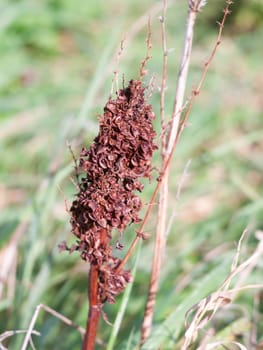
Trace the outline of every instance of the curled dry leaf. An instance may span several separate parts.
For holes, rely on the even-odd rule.
[[[257,231],[255,235],[259,242],[257,247],[253,254],[246,260],[240,264],[238,264],[241,248],[242,241],[248,230],[245,230],[241,236],[240,240],[239,240],[236,253],[232,263],[231,272],[216,292],[212,293],[189,309],[186,315],[186,320],[185,324],[187,329],[185,333],[185,338],[182,350],[188,349],[191,343],[196,341],[199,330],[204,328],[207,324],[214,316],[219,309],[232,302],[236,293],[245,289],[262,288],[262,284],[254,285],[238,286],[238,282],[236,282],[237,287],[230,290],[230,284],[235,276],[243,274],[248,270],[248,271],[256,265],[262,256],[263,252],[263,236],[261,231]],[[219,342],[217,343],[210,344],[212,347],[205,349],[213,349],[217,346],[225,342]],[[192,313],[194,315],[190,323],[188,319]],[[241,345],[240,349],[247,349],[240,344]]]

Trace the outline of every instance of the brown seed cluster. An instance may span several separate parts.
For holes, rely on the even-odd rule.
[[[151,162],[153,151],[157,148],[154,142],[155,133],[152,124],[154,117],[151,106],[146,104],[144,97],[144,88],[140,81],[131,80],[128,87],[119,91],[115,100],[110,99],[104,109],[104,114],[100,121],[100,132],[89,149],[83,148],[79,160],[79,171],[85,175],[81,180],[79,192],[71,207],[71,218],[72,232],[77,238],[77,242],[72,250],[80,250],[81,258],[98,267],[99,273],[99,293],[101,302],[115,302],[114,296],[120,293],[131,279],[130,272],[123,270],[117,273],[116,268],[121,261],[112,255],[112,248],[110,244],[113,229],[123,232],[129,223],[140,221],[138,213],[142,205],[140,198],[136,195],[136,191],[142,191],[143,186],[138,179],[143,177],[151,178]]]

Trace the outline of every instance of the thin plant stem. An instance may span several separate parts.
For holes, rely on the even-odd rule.
[[[164,131],[165,125],[164,127],[165,121],[165,97],[166,85],[167,75],[168,55],[167,45],[166,34],[166,19],[167,5],[167,1],[163,0],[163,7],[162,16],[160,17],[161,27],[162,39],[163,59],[162,79],[160,95],[160,112],[162,131]],[[162,148],[164,151],[164,145],[163,143]],[[164,140],[164,138],[161,139]]]
[[[213,49],[208,59],[205,63],[203,71],[197,87],[193,89],[187,105],[185,108],[185,112],[178,129],[178,132],[175,139],[171,150],[163,164],[156,186],[149,204],[147,208],[146,213],[143,220],[140,228],[134,240],[128,250],[128,251],[123,259],[120,264],[116,267],[116,271],[120,271],[127,262],[134,251],[139,241],[143,236],[143,232],[151,213],[152,208],[154,204],[159,190],[165,174],[170,163],[175,149],[186,125],[188,118],[193,106],[194,102],[196,98],[200,93],[206,76],[209,68],[213,60],[221,41],[222,36],[222,32],[227,16],[230,12],[229,8],[233,1],[227,0],[222,21],[218,23],[219,27],[218,35]]]
[[[12,331],[7,331],[1,334],[0,335],[0,350],[8,350],[2,343],[4,340],[12,336],[26,333],[29,331],[27,330],[10,330]],[[33,330],[32,329],[31,335],[34,335],[41,336],[41,333],[37,331]],[[31,336],[28,341],[33,349],[35,349],[35,348],[32,341]]]
[[[157,292],[163,252],[165,244],[165,239],[164,235],[166,224],[166,215],[162,214],[167,212],[168,199],[166,194],[168,191],[168,183],[164,181],[161,186],[159,201],[157,225],[157,230],[155,242],[150,283],[143,321],[141,331],[141,343],[143,343],[148,337],[150,333]],[[166,145],[165,138],[165,95],[167,75],[168,54],[167,50],[166,31],[166,20],[167,4],[166,0],[163,0],[163,8],[162,15],[160,19],[161,23],[163,58],[163,62],[162,79],[160,95],[160,112],[162,132],[161,145],[162,162],[165,162]]]
[[[82,336],[85,332],[85,330],[81,327],[72,322],[71,320],[56,311],[48,306],[43,304],[39,304],[36,308],[31,320],[28,328],[26,332],[26,336],[25,337],[22,345],[21,350],[26,350],[28,346],[28,344],[31,340],[31,334],[35,334],[34,327],[38,317],[38,315],[41,309],[43,309],[55,317],[59,319],[64,323],[74,328],[79,331]]]
[[[148,28],[146,44],[146,55],[144,59],[141,63],[140,71],[139,72],[139,77],[141,81],[144,76],[145,76],[147,72],[145,67],[146,67],[147,62],[151,59],[150,52],[152,46],[151,43],[151,29],[150,16],[148,19]]]
[[[83,344],[83,350],[93,350],[95,345],[97,331],[99,322],[100,314],[100,308],[98,304],[98,267],[95,265],[91,265],[89,275],[89,286],[88,290],[89,304],[89,310],[87,322],[87,328]]]
[[[116,88],[115,88],[117,92],[119,89],[119,72],[118,70],[120,59],[124,49],[124,39],[122,39],[120,45],[120,46],[116,54],[116,61],[115,63],[116,67],[113,72],[114,76],[112,80],[111,91],[110,95],[111,97],[113,96],[114,86],[115,84]]]
[[[86,331],[84,340],[82,350],[93,350],[95,346],[96,338],[99,322],[101,311],[101,304],[99,296],[98,284],[99,276],[99,268],[96,264],[91,264],[88,279],[88,290],[89,306],[89,310],[86,328]],[[107,245],[107,234],[106,229],[101,229],[100,234],[100,241],[102,245]]]
[[[149,336],[151,331],[155,304],[158,290],[162,259],[165,247],[166,241],[165,235],[166,231],[167,211],[168,202],[169,170],[170,166],[168,164],[160,189],[157,226],[154,252],[151,276],[148,294],[141,331],[141,343],[144,343]],[[163,134],[162,141],[163,148],[162,153],[164,161],[171,151],[177,135],[182,112],[183,108],[186,84],[187,80],[189,64],[191,55],[195,21],[198,12],[196,11],[189,5],[185,39],[177,83],[177,85],[170,127],[167,142],[166,144],[165,134]],[[161,119],[163,122],[164,118],[164,104],[165,86],[167,74],[167,50],[165,30],[165,25],[163,23],[162,30],[162,38],[164,54],[163,70],[163,74],[160,103]],[[163,22],[165,17],[166,7],[166,1],[164,0],[163,3]]]

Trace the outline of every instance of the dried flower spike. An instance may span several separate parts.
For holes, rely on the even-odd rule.
[[[115,100],[109,100],[104,109],[104,114],[100,119],[100,129],[98,135],[89,149],[83,148],[79,159],[78,172],[83,174],[80,184],[80,189],[70,209],[71,217],[72,232],[78,239],[73,249],[80,251],[82,259],[97,267],[98,273],[98,285],[99,303],[114,302],[116,295],[123,291],[126,285],[131,279],[130,272],[123,270],[116,272],[116,268],[121,260],[112,255],[112,248],[110,244],[113,229],[117,229],[121,234],[130,223],[140,221],[138,213],[142,205],[140,198],[136,195],[136,191],[142,191],[143,187],[138,178],[151,178],[151,163],[153,152],[157,148],[154,142],[155,132],[152,124],[154,117],[151,105],[147,105],[144,96],[144,88],[141,81],[131,80],[127,88],[119,90]]]

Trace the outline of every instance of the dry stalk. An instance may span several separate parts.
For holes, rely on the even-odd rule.
[[[168,202],[166,194],[168,190],[167,182],[164,178],[160,188],[158,212],[157,225],[154,252],[152,264],[152,270],[149,287],[143,322],[141,329],[141,344],[143,344],[150,334],[153,316],[153,312],[155,304],[158,287],[162,257],[165,244],[165,237],[164,237],[166,225],[166,215]],[[165,160],[166,145],[165,138],[165,97],[167,74],[168,57],[166,35],[166,20],[167,4],[166,0],[163,0],[163,6],[162,15],[160,19],[161,24],[163,56],[163,67],[161,88],[160,95],[160,112],[162,131],[161,153],[162,157],[162,164]]]
[[[211,54],[206,62],[198,84],[196,88],[192,90],[192,92],[187,105],[185,108],[185,112],[181,121],[179,124],[178,132],[175,139],[171,150],[168,154],[166,161],[164,162],[155,188],[149,204],[139,230],[127,253],[118,266],[116,270],[119,271],[122,269],[127,262],[134,251],[137,245],[140,238],[144,237],[143,233],[146,225],[150,216],[152,208],[154,204],[165,174],[171,162],[172,157],[176,147],[182,134],[187,122],[195,100],[200,93],[206,76],[209,68],[213,60],[217,50],[221,42],[223,28],[228,14],[230,14],[229,8],[232,3],[232,0],[227,0],[222,21],[218,22],[219,28],[217,39]]]
[[[141,61],[141,65],[139,73],[139,79],[141,82],[143,78],[147,73],[146,67],[147,63],[151,58],[150,52],[152,47],[151,40],[151,35],[152,35],[151,31],[151,27],[150,16],[148,19],[148,27],[146,45],[146,55],[142,62]]]
[[[164,131],[165,127],[165,97],[166,85],[167,77],[168,55],[167,45],[166,32],[166,19],[167,5],[167,1],[163,0],[163,7],[162,14],[159,18],[161,23],[162,47],[163,53],[163,63],[162,78],[160,96],[160,112],[161,122],[162,132]],[[162,145],[162,150],[164,150],[165,146],[164,142]],[[163,136],[162,141],[164,141],[164,137]]]
[[[38,317],[39,312],[43,309],[44,310],[55,317],[59,319],[64,323],[67,325],[72,327],[79,331],[82,337],[85,333],[85,329],[79,326],[74,323],[69,319],[48,306],[43,304],[39,304],[36,308],[31,320],[28,328],[26,332],[26,336],[25,337],[22,345],[21,350],[26,350],[28,346],[28,343],[31,342],[31,336],[32,334],[36,334],[36,331],[34,331],[34,327]]]
[[[154,310],[158,288],[162,261],[166,240],[165,234],[166,229],[168,197],[169,175],[169,171],[170,165],[168,164],[165,174],[163,176],[162,183],[160,188],[158,214],[155,244],[152,268],[150,283],[141,332],[141,343],[144,343],[150,334],[152,325]],[[189,7],[183,51],[181,61],[178,77],[173,109],[170,126],[168,130],[168,136],[166,141],[166,132],[162,136],[162,160],[164,164],[171,152],[178,133],[179,124],[183,110],[185,91],[192,48],[195,21],[198,12],[203,5],[199,1],[189,1]],[[167,49],[165,25],[165,21],[167,6],[166,0],[163,0],[163,13],[161,18],[162,28],[163,65],[163,70],[160,101],[160,111],[162,126],[163,130],[165,114],[164,108],[165,104],[165,94],[167,74]]]
[[[116,91],[120,90],[119,89],[118,80],[119,82],[119,75],[118,68],[120,59],[124,49],[124,40],[126,39],[122,39],[120,45],[120,46],[116,54],[116,63],[115,61],[116,68],[113,72],[114,76],[112,80],[111,91],[110,95],[112,98],[114,89],[114,83],[116,86]]]
[[[1,334],[0,337],[0,350],[8,350],[2,343],[4,340],[12,336],[27,333],[28,331],[26,330],[10,330],[12,331],[7,331]],[[37,331],[33,330],[32,330],[31,334],[39,336],[42,334]],[[33,350],[35,350],[35,348],[31,337],[30,336],[29,342]]]

